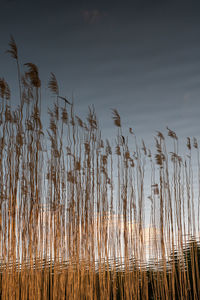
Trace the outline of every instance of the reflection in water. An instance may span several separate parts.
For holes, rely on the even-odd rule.
[[[0,288],[3,300],[16,298],[29,299],[37,293],[36,298],[41,299],[147,299],[165,299],[166,294],[169,299],[200,299],[199,260],[199,239],[198,234],[200,226],[200,160],[197,138],[187,138],[187,151],[185,156],[179,152],[179,140],[177,134],[167,127],[167,139],[161,131],[156,133],[154,150],[148,149],[144,141],[139,143],[131,127],[127,133],[122,129],[121,117],[116,109],[111,110],[117,136],[111,140],[103,140],[94,108],[89,108],[86,120],[82,120],[75,114],[73,102],[61,96],[55,75],[51,73],[48,86],[55,97],[54,106],[48,111],[49,119],[49,127],[47,131],[43,128],[40,109],[42,100],[40,91],[41,83],[37,66],[28,62],[24,76],[19,76],[20,100],[19,107],[15,111],[8,105],[11,95],[8,85],[4,79],[0,79],[0,248],[1,265]],[[17,46],[11,36],[9,53],[18,62]],[[193,173],[194,161],[197,167]],[[193,175],[196,179],[195,189]]]
[[[83,266],[87,269],[92,267],[95,271],[101,268],[101,264],[108,264],[109,269],[115,268],[119,270],[127,269],[132,270],[134,265],[140,268],[150,268],[158,270],[163,268],[163,264],[167,264],[168,272],[173,262],[177,259],[181,261],[186,253],[191,247],[192,243],[196,243],[196,247],[200,247],[199,236],[195,236],[178,234],[173,238],[167,231],[164,231],[164,256],[161,241],[161,229],[154,227],[145,227],[137,223],[126,220],[123,215],[111,214],[97,215],[89,220],[89,229],[84,226],[81,222],[73,229],[67,221],[67,211],[62,226],[63,231],[56,234],[56,226],[58,218],[63,215],[62,206],[55,209],[45,206],[40,206],[37,217],[37,223],[34,227],[34,236],[37,236],[37,242],[35,250],[32,254],[32,257],[25,257],[23,253],[25,244],[27,248],[27,253],[30,242],[29,240],[24,244],[22,239],[22,235],[18,234],[20,238],[16,240],[17,249],[19,250],[14,262],[13,257],[5,259],[2,252],[2,259],[1,268],[12,269],[13,263],[17,269],[26,268],[40,269],[53,267],[56,265],[57,273],[60,270],[67,270],[68,266],[79,264]],[[70,238],[71,231],[75,234],[76,240],[73,239],[73,234]],[[17,228],[20,232],[20,221]],[[9,247],[6,252],[9,254]],[[74,256],[70,255],[74,252]]]

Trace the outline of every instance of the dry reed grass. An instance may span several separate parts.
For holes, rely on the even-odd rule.
[[[188,156],[181,157],[179,153],[179,142],[176,133],[167,127],[168,135],[172,140],[173,151],[168,152],[164,135],[158,131],[155,141],[156,150],[154,154],[146,146],[143,140],[139,145],[131,127],[127,138],[123,133],[120,116],[116,109],[112,111],[113,121],[117,128],[116,145],[111,147],[113,141],[103,140],[94,108],[89,108],[88,116],[84,121],[74,113],[74,103],[61,95],[56,77],[52,72],[47,86],[55,96],[55,103],[49,111],[49,128],[45,131],[41,119],[41,83],[37,66],[32,63],[25,63],[26,72],[22,75],[16,43],[11,36],[8,53],[17,61],[20,102],[15,110],[10,105],[11,93],[5,78],[0,78],[0,252],[1,256],[0,275],[0,299],[200,299],[200,247],[196,238],[199,232],[200,169],[199,160],[199,149],[197,139],[187,138]],[[197,201],[194,197],[193,174],[192,160],[195,155],[197,167]],[[150,196],[145,196],[146,164],[150,165],[149,182]],[[149,230],[144,227],[147,217],[144,210],[146,206],[150,206],[149,221]]]

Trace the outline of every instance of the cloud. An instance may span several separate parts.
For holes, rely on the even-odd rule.
[[[101,10],[95,9],[93,10],[83,10],[82,12],[82,16],[85,22],[89,24],[94,24],[98,23],[101,19],[107,16],[107,13],[103,12],[99,11]]]

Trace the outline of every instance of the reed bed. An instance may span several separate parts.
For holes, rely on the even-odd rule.
[[[25,63],[22,69],[15,40],[11,37],[8,52],[16,62],[19,88],[19,102],[17,108],[12,107],[12,97],[8,83],[4,78],[0,78],[0,260],[0,299],[200,299],[200,259],[199,224],[200,172],[198,142],[196,138],[187,138],[185,155],[180,153],[178,136],[170,128],[166,129],[167,136],[160,132],[156,132],[154,150],[148,149],[144,141],[139,142],[131,127],[127,133],[122,127],[121,118],[117,110],[113,109],[112,116],[116,130],[116,138],[103,139],[94,108],[90,106],[86,119],[82,120],[75,112],[73,100],[62,96],[55,74],[51,73],[47,86],[56,99],[48,111],[48,128],[45,128],[41,113],[42,93],[38,67],[32,63]]]

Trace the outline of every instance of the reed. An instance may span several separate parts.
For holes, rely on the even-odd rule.
[[[51,73],[47,87],[56,99],[48,111],[48,128],[43,124],[41,115],[42,87],[38,67],[32,63],[25,63],[23,68],[19,60],[17,46],[12,36],[7,52],[17,61],[17,73],[19,85],[19,103],[16,109],[11,106],[11,93],[8,83],[4,78],[0,78],[0,253],[1,257],[0,272],[0,299],[200,299],[200,277],[199,210],[200,180],[199,149],[197,139],[187,137],[186,154],[180,153],[178,135],[167,127],[167,136],[160,132],[155,135],[155,149],[149,150],[144,141],[139,142],[131,127],[128,132],[123,128],[120,115],[116,109],[111,112],[116,130],[116,139],[103,139],[94,107],[90,107],[86,119],[82,120],[75,112],[73,100],[62,96],[55,74]]]

